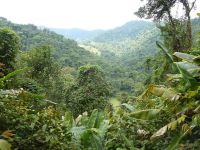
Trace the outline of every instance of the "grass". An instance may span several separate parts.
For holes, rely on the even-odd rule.
[[[93,47],[89,46],[81,45],[78,46],[85,48],[87,50],[100,56],[101,54],[101,52],[97,49]]]
[[[118,98],[112,97],[114,98],[110,98],[109,102],[115,107],[120,105],[120,102],[116,99]]]

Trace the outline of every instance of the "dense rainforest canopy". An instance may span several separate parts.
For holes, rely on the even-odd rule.
[[[131,21],[120,27],[105,31],[101,30],[87,31],[76,29],[69,30],[61,29],[49,29],[45,27],[38,27],[31,24],[25,25],[13,23],[5,18],[0,17],[0,150],[20,149],[33,150],[42,149],[46,150],[85,149],[105,150],[103,149],[118,150],[172,150],[179,149],[198,150],[200,146],[200,96],[199,92],[200,86],[200,56],[200,18],[190,20],[190,11],[194,8],[195,0],[191,4],[187,1],[163,1],[149,0],[135,14],[140,17],[153,18],[155,22],[137,21]],[[185,13],[184,18],[176,18],[171,15],[171,10],[176,5],[183,5]]]

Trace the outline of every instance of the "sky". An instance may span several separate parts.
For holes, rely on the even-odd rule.
[[[22,24],[26,24],[30,23],[38,26],[43,25],[47,27],[59,28],[63,28],[67,29],[72,28],[79,28],[87,30],[102,29],[106,30],[120,26],[130,21],[135,20],[142,20],[133,14],[139,7],[144,5],[140,0],[0,0],[1,7],[0,12],[0,16],[6,18],[12,22]],[[200,0],[197,0],[197,8],[200,7]],[[196,16],[197,11],[198,10],[192,12],[192,16]]]

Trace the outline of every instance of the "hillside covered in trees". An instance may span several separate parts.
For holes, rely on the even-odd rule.
[[[89,31],[78,29],[50,29],[43,27],[38,27],[32,24],[16,24],[0,16],[0,150],[20,149],[33,150],[116,150],[189,150],[198,150],[200,146],[200,95],[199,91],[200,87],[200,12],[197,19],[191,19],[190,14],[195,5],[195,0],[190,2],[186,0],[175,1],[155,0],[148,0],[134,14],[141,18],[153,19],[153,22],[139,21],[132,21],[114,29]],[[184,15],[180,18],[174,17],[172,13],[172,7],[182,5]]]

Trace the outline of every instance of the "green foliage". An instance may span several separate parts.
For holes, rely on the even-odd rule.
[[[73,114],[75,116],[79,116],[77,115],[81,114],[86,111],[90,114],[92,110],[96,108],[100,109],[104,109],[108,104],[108,99],[110,86],[106,80],[105,77],[103,70],[98,66],[91,66],[87,67],[83,66],[79,68],[79,72],[76,79],[75,83],[67,90],[66,96],[66,100],[67,106]],[[75,111],[74,107],[78,108]]]
[[[15,60],[17,53],[21,48],[20,40],[17,34],[8,27],[4,27],[6,28],[0,28],[0,62],[3,63],[3,69],[2,73],[6,75],[11,72],[14,71],[14,66]]]
[[[94,109],[89,119],[84,113],[77,118],[76,120],[78,120],[81,118],[81,123],[78,121],[76,123],[77,126],[72,127],[69,132],[73,133],[72,139],[74,140],[74,142],[72,141],[72,145],[77,145],[77,143],[82,143],[80,144],[84,147],[81,148],[94,148],[98,150],[102,150],[106,148],[105,147],[103,143],[104,137],[108,127],[108,120],[104,120],[106,119],[106,112],[98,112],[98,110]],[[84,114],[86,116],[83,118]],[[82,138],[82,142],[81,140]]]

